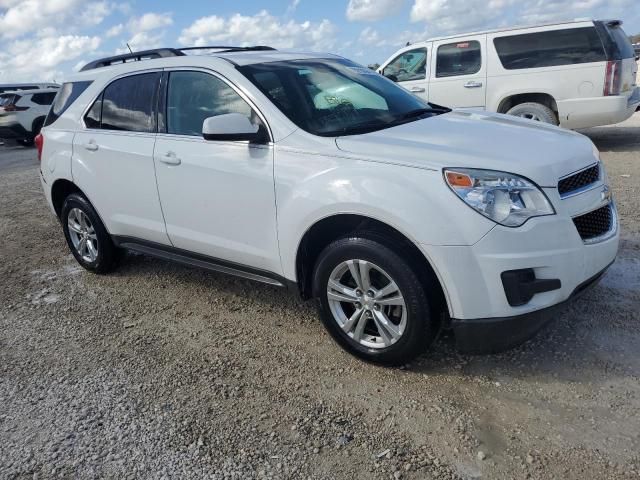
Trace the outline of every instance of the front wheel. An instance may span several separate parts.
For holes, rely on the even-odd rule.
[[[409,362],[426,350],[437,334],[437,325],[430,312],[429,304],[424,287],[408,262],[389,247],[373,239],[353,237],[334,241],[321,254],[314,271],[314,292],[319,299],[321,319],[332,337],[349,352],[365,360],[385,365],[401,365]]]

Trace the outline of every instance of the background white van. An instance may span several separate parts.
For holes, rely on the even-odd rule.
[[[640,90],[636,85],[637,64],[634,50],[619,21],[577,21],[567,23],[479,32],[432,39],[407,46],[397,52],[379,68],[379,72],[432,103],[453,108],[481,108],[495,112],[511,114],[575,129],[621,122],[629,118],[640,104]]]

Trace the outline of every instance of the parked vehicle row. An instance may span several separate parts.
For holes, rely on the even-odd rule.
[[[430,104],[375,72],[335,55],[279,52],[267,47],[206,47],[217,52],[189,57],[182,50],[162,49],[97,60],[69,79],[59,92],[37,141],[42,186],[52,211],[59,218],[69,248],[81,266],[99,274],[115,269],[122,248],[292,289],[305,298],[317,298],[323,324],[339,344],[360,358],[385,364],[403,364],[427,349],[442,328],[452,328],[459,346],[466,351],[497,351],[524,341],[553,316],[553,307],[576,297],[599,278],[616,257],[619,237],[616,210],[597,149],[588,138],[570,131],[524,119],[486,112],[455,111]],[[486,42],[480,37],[432,44],[426,54],[427,65],[443,48],[450,77],[473,68],[485,73]],[[626,61],[610,59],[624,84],[628,69]]]
[[[617,123],[628,119],[640,105],[640,90],[636,84],[637,67],[636,54],[619,21],[579,21],[522,28],[511,28],[431,39],[408,46],[398,51],[379,68],[380,72],[411,92],[435,104],[456,108],[475,108],[514,115],[574,129]]]
[[[49,88],[45,89],[30,89],[15,91],[11,91],[0,94],[0,139],[14,139],[25,145],[32,145],[35,138],[40,132],[58,90],[57,88]]]

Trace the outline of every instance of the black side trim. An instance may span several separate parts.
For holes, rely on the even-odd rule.
[[[457,348],[462,352],[480,354],[501,352],[519,345],[532,337],[548,323],[556,317],[556,313],[585,292],[599,281],[611,264],[610,264],[601,271],[576,287],[568,299],[558,304],[536,311],[516,316],[478,319],[451,319],[451,325],[455,334]]]
[[[558,279],[537,279],[533,269],[523,269],[506,271],[501,274],[501,278],[505,292],[509,305],[514,306],[519,306],[527,304],[536,294],[556,290],[561,288],[561,281]]]
[[[298,287],[296,283],[277,274],[235,263],[191,252],[173,247],[135,238],[123,236],[112,236],[114,244],[119,247],[189,266],[227,274],[276,286],[290,289]]]

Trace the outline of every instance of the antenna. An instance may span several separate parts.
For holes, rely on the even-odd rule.
[[[133,54],[133,52],[129,44],[127,42],[126,45],[128,48],[131,54]]]

